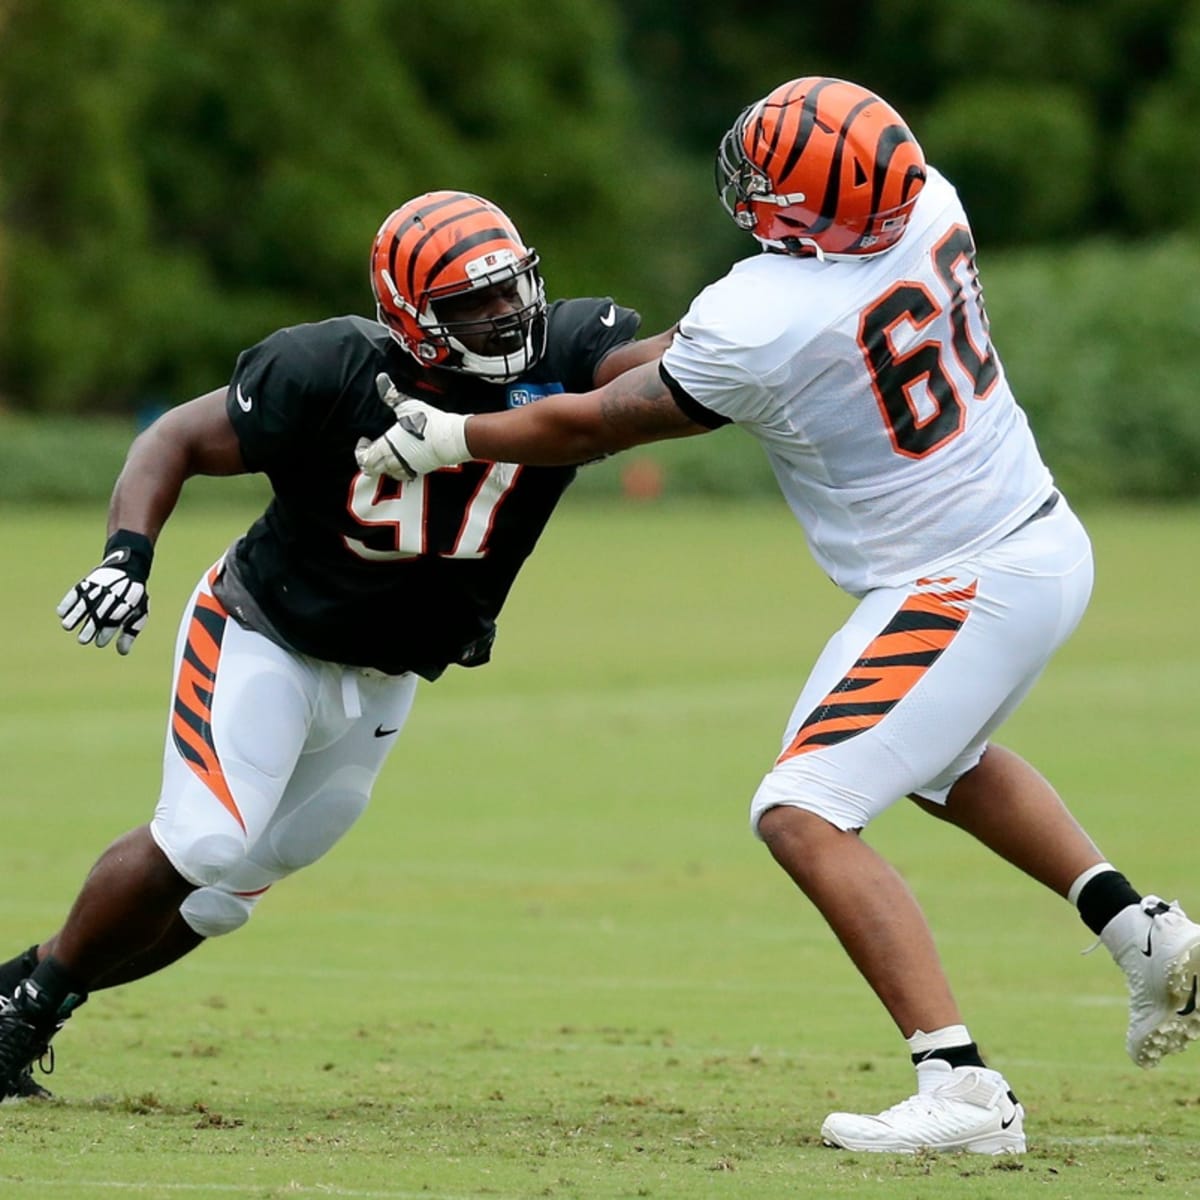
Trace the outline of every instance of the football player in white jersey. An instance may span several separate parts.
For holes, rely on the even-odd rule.
[[[871,819],[903,797],[960,828],[1075,905],[1126,973],[1131,998],[1127,1050],[1135,1063],[1149,1068],[1199,1034],[1200,929],[1177,906],[1136,892],[1075,821],[1051,786],[1022,758],[990,741],[1084,614],[1092,586],[1092,553],[1086,532],[1054,485],[990,341],[968,220],[952,186],[925,162],[921,148],[896,110],[870,91],[842,80],[810,76],[783,84],[739,115],[717,152],[717,183],[725,208],[762,248],[696,297],[663,361],[645,365],[588,394],[551,396],[513,412],[462,417],[405,397],[380,380],[398,424],[360,455],[364,470],[403,478],[472,459],[539,464],[578,462],[658,439],[692,436],[733,421],[761,441],[816,561],[859,605],[819,656],[787,723],[777,758],[751,801],[752,828],[828,922],[905,1037],[917,1074],[916,1094],[875,1116],[833,1112],[821,1127],[828,1144],[865,1151],[968,1150],[994,1154],[1025,1150],[1024,1112],[1004,1076],[985,1065],[952,995],[925,920],[905,882],[859,835]]]

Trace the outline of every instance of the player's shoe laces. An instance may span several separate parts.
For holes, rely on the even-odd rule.
[[[46,1059],[50,1064],[47,1073],[53,1069],[53,1054],[49,1042],[62,1024],[56,1015],[47,1017],[37,1002],[37,996],[27,980],[18,985],[11,998],[0,1000],[0,1101],[11,1098],[34,1097],[48,1098],[50,1094],[32,1078],[33,1063]]]
[[[1024,1111],[1001,1075],[993,1070],[972,1066],[952,1067],[944,1061],[934,1059],[918,1064],[919,1093],[875,1116],[838,1112],[828,1115],[820,1131],[825,1144],[850,1150],[908,1154],[923,1150],[947,1152],[966,1151],[985,1154],[1022,1153],[1027,1148],[1023,1128]]]
[[[1200,1014],[1197,991],[1200,980],[1200,926],[1188,919],[1176,901],[1169,904],[1154,896],[1145,896],[1139,905],[1130,905],[1107,923],[1100,938],[1127,976],[1130,1012],[1126,1043],[1127,1052],[1135,1064],[1147,1068],[1154,1067],[1166,1055],[1184,1050],[1190,1041],[1200,1037]]]

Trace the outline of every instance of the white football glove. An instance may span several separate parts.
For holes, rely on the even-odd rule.
[[[398,390],[388,375],[382,372],[375,380],[381,398],[397,416],[397,422],[376,440],[360,439],[356,449],[356,459],[362,471],[373,476],[385,475],[406,482],[444,467],[456,465],[472,458],[466,444],[465,431],[466,415],[447,412],[405,395]]]
[[[97,647],[105,647],[115,636],[117,652],[127,655],[148,618],[149,602],[146,586],[152,552],[149,541],[140,535],[131,535],[145,544],[131,545],[118,534],[107,545],[104,560],[68,591],[56,608],[63,628],[69,632],[81,625],[77,640],[81,644],[95,643]]]

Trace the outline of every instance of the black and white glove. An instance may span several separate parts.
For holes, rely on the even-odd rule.
[[[380,397],[396,415],[397,422],[376,440],[360,439],[356,449],[356,459],[361,470],[372,476],[384,475],[406,482],[444,467],[456,465],[471,458],[465,439],[466,415],[447,412],[405,395],[398,390],[388,375],[383,372],[375,378]]]
[[[117,652],[126,656],[147,621],[149,605],[146,583],[153,558],[153,546],[149,539],[139,533],[119,529],[107,541],[102,562],[69,590],[57,607],[56,611],[65,630],[72,631],[82,624],[77,639],[80,644],[94,642],[97,647],[105,647],[115,636]]]

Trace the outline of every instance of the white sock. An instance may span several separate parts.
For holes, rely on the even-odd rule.
[[[958,1024],[941,1028],[927,1033],[918,1029],[906,1040],[912,1055],[924,1055],[934,1050],[968,1046],[973,1040],[965,1025]]]
[[[921,1056],[940,1049],[963,1047],[971,1044],[972,1038],[965,1025],[958,1024],[941,1028],[927,1033],[919,1029],[906,1040],[913,1056]],[[945,1084],[952,1076],[953,1067],[944,1059],[932,1058],[915,1062],[918,1084],[918,1094],[924,1095]]]

